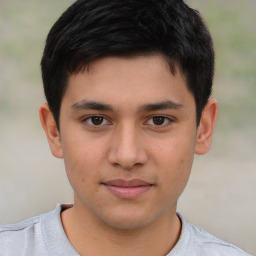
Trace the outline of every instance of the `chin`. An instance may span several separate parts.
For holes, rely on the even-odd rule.
[[[113,213],[109,215],[104,216],[102,220],[106,226],[107,224],[108,226],[118,230],[128,231],[137,230],[143,228],[147,226],[152,222],[154,218],[150,217],[147,213],[141,213],[135,212],[123,211],[122,213],[116,214]]]
[[[125,218],[121,220],[105,220],[105,224],[106,224],[111,227],[117,230],[124,231],[131,231],[140,229],[146,227],[149,223],[150,225],[150,221],[142,220],[137,220],[126,218],[125,220]]]

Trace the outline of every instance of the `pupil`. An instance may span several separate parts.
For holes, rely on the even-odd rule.
[[[103,117],[92,117],[91,119],[93,124],[96,125],[100,125],[103,121]]]
[[[160,117],[153,117],[153,120],[154,124],[158,125],[162,125],[164,123],[165,119],[166,118],[162,117],[158,116]]]

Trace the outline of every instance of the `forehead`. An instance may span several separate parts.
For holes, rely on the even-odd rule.
[[[176,102],[186,102],[188,97],[193,98],[192,94],[188,91],[185,77],[177,66],[175,74],[172,73],[168,61],[161,55],[148,56],[127,58],[119,57],[108,57],[95,61],[90,64],[89,68],[77,74],[73,74],[69,77],[68,84],[63,100],[71,106],[77,102],[85,100],[101,102],[113,105],[129,104],[126,106],[132,108],[132,102],[135,106],[156,102],[161,102],[170,100]]]

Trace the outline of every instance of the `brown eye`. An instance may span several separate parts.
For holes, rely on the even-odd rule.
[[[89,119],[91,119],[91,123],[94,125],[101,125],[103,123],[104,119],[103,117],[99,116],[94,116]]]
[[[83,125],[87,125],[85,126],[92,128],[103,129],[107,127],[105,126],[111,125],[111,123],[108,119],[103,116],[99,116],[95,115],[96,116],[88,116],[82,120]]]
[[[145,123],[146,124],[151,126],[149,127],[161,128],[166,127],[172,123],[173,121],[174,120],[169,117],[165,116],[152,116],[152,117],[148,119]]]
[[[152,120],[154,124],[154,125],[158,125],[159,126],[164,124],[166,119],[166,118],[161,116],[157,116],[152,118],[154,120]]]

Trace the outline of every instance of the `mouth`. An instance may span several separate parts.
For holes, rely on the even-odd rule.
[[[145,181],[139,179],[127,180],[117,179],[115,180],[111,180],[104,183],[102,183],[108,190],[108,191],[119,198],[124,199],[134,199],[139,197],[151,189],[153,185]]]

